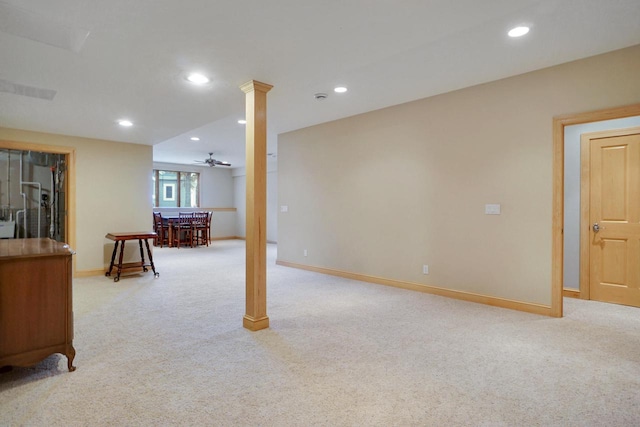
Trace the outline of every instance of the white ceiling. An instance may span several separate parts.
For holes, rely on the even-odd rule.
[[[317,1],[287,0],[0,0],[0,90],[0,126],[63,134],[153,145],[155,161],[189,164],[213,151],[215,158],[241,166],[244,162],[244,127],[236,122],[244,116],[244,94],[238,87],[252,78],[275,86],[268,95],[268,152],[278,152],[276,134],[562,63],[640,43],[640,0],[329,0]],[[6,92],[7,82],[56,92],[52,101]],[[211,77],[211,83],[201,88],[185,82],[184,75],[197,70]],[[505,32],[519,24],[528,24],[532,31],[522,39],[509,39]],[[121,128],[115,121],[125,117],[135,122],[132,128]],[[336,85],[346,85],[350,90],[344,94],[332,93]],[[330,94],[324,102],[313,99],[317,91]],[[188,140],[193,134],[202,138],[198,143]]]

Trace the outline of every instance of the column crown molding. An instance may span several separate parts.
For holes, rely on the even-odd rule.
[[[258,91],[266,93],[270,91],[274,86],[254,80],[250,81],[245,83],[240,86],[240,89],[245,93],[249,93],[253,91]]]

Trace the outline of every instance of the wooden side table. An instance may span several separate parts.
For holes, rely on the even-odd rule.
[[[149,244],[147,239],[155,239],[158,233],[145,231],[146,232],[128,232],[108,233],[105,237],[115,242],[110,264],[109,269],[105,274],[109,278],[114,267],[114,263],[119,243],[120,247],[119,259],[117,265],[117,273],[113,280],[118,283],[122,271],[128,269],[142,268],[143,272],[147,272],[150,266],[155,277],[159,277],[159,272],[156,272]],[[137,240],[138,240],[140,251],[141,261],[123,264],[123,257],[126,240]],[[146,246],[147,254],[149,262],[146,262],[142,244],[143,240]]]

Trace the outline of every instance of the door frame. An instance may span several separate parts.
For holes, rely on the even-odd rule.
[[[564,228],[564,130],[565,126],[636,116],[640,115],[640,103],[626,106],[581,113],[562,115],[553,118],[553,173],[552,226],[552,286],[551,315],[555,317],[563,317],[563,278],[564,244],[563,238]]]
[[[65,183],[67,195],[65,202],[65,207],[66,213],[65,220],[66,242],[72,249],[76,249],[76,207],[75,154],[75,149],[71,147],[48,145],[34,143],[15,141],[0,140],[0,149],[5,149],[25,151],[34,151],[57,154],[61,154],[65,155],[66,169]],[[73,272],[75,276],[75,263],[73,263]]]

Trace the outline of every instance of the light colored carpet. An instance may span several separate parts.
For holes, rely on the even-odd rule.
[[[282,426],[423,426],[635,426],[640,425],[640,309],[578,300],[565,300],[565,318],[555,319],[276,266],[274,245],[269,245],[268,302],[271,329],[253,333],[241,328],[244,311],[244,241],[221,241],[207,248],[155,249],[155,261],[161,276],[155,280],[151,274],[129,276],[116,283],[104,276],[74,280],[76,372],[66,372],[66,358],[56,355],[31,368],[18,368],[0,375],[0,425],[57,426],[147,425]]]

